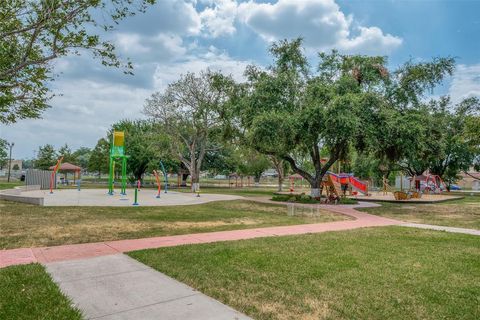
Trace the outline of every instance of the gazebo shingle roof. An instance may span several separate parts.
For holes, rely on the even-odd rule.
[[[80,167],[67,162],[64,163],[62,163],[59,169],[59,171],[80,171],[83,169]],[[56,167],[54,166],[52,166],[48,169],[52,170]]]

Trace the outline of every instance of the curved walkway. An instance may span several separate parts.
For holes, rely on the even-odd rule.
[[[316,233],[346,230],[367,227],[395,225],[399,225],[403,222],[368,214],[355,210],[358,206],[336,205],[320,205],[294,204],[297,206],[316,207],[349,216],[355,220],[349,220],[323,223],[259,228],[183,235],[112,241],[46,247],[13,249],[0,251],[0,268],[12,265],[34,263],[32,262],[46,263],[79,259],[109,255],[138,250],[192,244],[208,243],[212,242],[242,240],[255,238]],[[259,198],[249,198],[249,200],[278,204],[267,199]],[[359,206],[368,206],[374,205],[365,203]]]

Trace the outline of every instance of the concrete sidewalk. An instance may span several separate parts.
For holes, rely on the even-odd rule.
[[[83,313],[87,319],[106,319],[138,320],[158,319],[167,320],[173,319],[192,320],[207,320],[250,319],[250,318],[215,300],[123,254],[105,256],[79,260],[73,260],[46,264],[47,270],[63,291]]]
[[[453,227],[434,225],[427,224],[409,223],[403,223],[405,224],[401,224],[401,226],[417,228],[424,229],[432,230],[449,232],[466,234],[480,236],[480,230],[463,228]]]

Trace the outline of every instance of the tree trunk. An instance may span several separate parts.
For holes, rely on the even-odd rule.
[[[254,178],[255,187],[259,187],[260,183],[260,181],[261,175],[255,175]]]
[[[185,174],[182,174],[182,178],[181,185],[179,186],[183,187],[186,187],[187,186],[187,182],[188,176],[191,174],[187,173],[183,173]]]
[[[277,172],[278,176],[278,190],[279,192],[283,191],[284,171],[284,162],[283,160],[278,158],[275,156],[271,156],[270,158]]]
[[[334,153],[330,154],[330,159],[322,167],[320,160],[320,155],[317,144],[312,149],[311,156],[315,169],[315,174],[314,176],[302,169],[298,167],[295,161],[292,157],[287,155],[281,158],[289,163],[293,171],[297,173],[307,180],[310,184],[311,188],[311,197],[316,198],[320,198],[322,190],[322,181],[324,176],[330,168],[338,159],[338,154]]]
[[[319,198],[321,197],[322,189],[322,184],[321,182],[323,178],[323,174],[319,179],[314,179],[310,182],[311,188],[311,195],[309,195],[313,198]]]
[[[200,191],[199,174],[200,174],[199,170],[196,170],[196,172],[192,173],[192,184],[191,189],[193,193]]]

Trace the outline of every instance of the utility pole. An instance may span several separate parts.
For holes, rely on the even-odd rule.
[[[7,143],[7,145],[9,148],[9,160],[8,175],[7,182],[10,182],[11,170],[12,154],[12,149],[14,145],[14,144],[12,141],[11,143]]]

